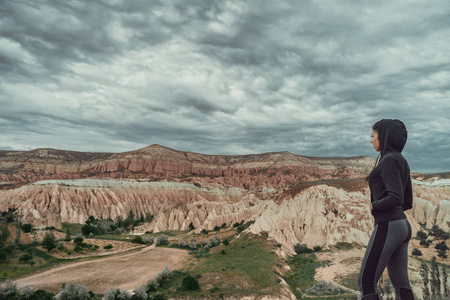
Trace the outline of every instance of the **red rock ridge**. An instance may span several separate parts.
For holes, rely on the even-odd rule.
[[[68,151],[52,149],[38,149],[30,151],[0,151],[0,181],[8,183],[26,183],[49,179],[71,179],[93,177],[102,178],[159,180],[164,179],[180,181],[184,180],[204,182],[247,188],[266,186],[276,188],[284,187],[303,181],[339,178],[353,178],[364,177],[369,171],[373,163],[373,159],[366,157],[336,158],[328,158],[306,157],[292,154],[288,152],[279,152],[244,155],[208,155],[190,152],[179,151],[158,145],[153,145],[133,151],[120,153],[95,153]]]

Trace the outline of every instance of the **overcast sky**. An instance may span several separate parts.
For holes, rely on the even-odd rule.
[[[381,118],[397,118],[404,121],[409,131],[409,139],[403,152],[413,171],[428,172],[450,171],[450,1],[208,1],[143,1],[122,0],[84,1],[41,1],[2,0],[0,9],[0,150],[25,150],[47,148],[94,152],[125,152],[156,143],[179,150],[213,154],[242,154],[284,151],[307,156],[377,156],[370,142],[371,125]]]

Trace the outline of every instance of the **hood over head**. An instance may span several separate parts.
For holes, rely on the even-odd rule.
[[[407,131],[406,127],[402,121],[395,119],[383,119],[378,122],[378,136],[380,144],[380,153],[382,156],[386,153],[395,151],[401,153],[406,143],[407,139]]]

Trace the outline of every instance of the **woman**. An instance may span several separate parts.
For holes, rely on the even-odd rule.
[[[407,272],[408,244],[411,237],[411,227],[404,212],[412,207],[412,189],[409,165],[401,153],[407,140],[407,131],[405,125],[400,120],[384,119],[375,123],[372,128],[372,143],[375,150],[380,152],[375,165],[368,178],[371,195],[371,211],[375,221],[375,227],[368,244],[361,268],[358,283],[363,300],[379,299],[376,289],[376,285],[384,270],[387,266],[390,279],[395,287],[396,298],[401,300],[414,299]]]

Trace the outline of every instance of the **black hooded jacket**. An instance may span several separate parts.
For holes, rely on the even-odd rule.
[[[399,120],[384,119],[380,121],[378,129],[378,137],[380,145],[380,160],[376,166],[369,175],[369,184],[371,195],[371,200],[373,209],[372,214],[375,219],[375,224],[392,220],[402,219],[407,218],[403,211],[412,208],[412,203],[413,199],[409,165],[401,153],[407,140],[407,131],[405,125]]]

